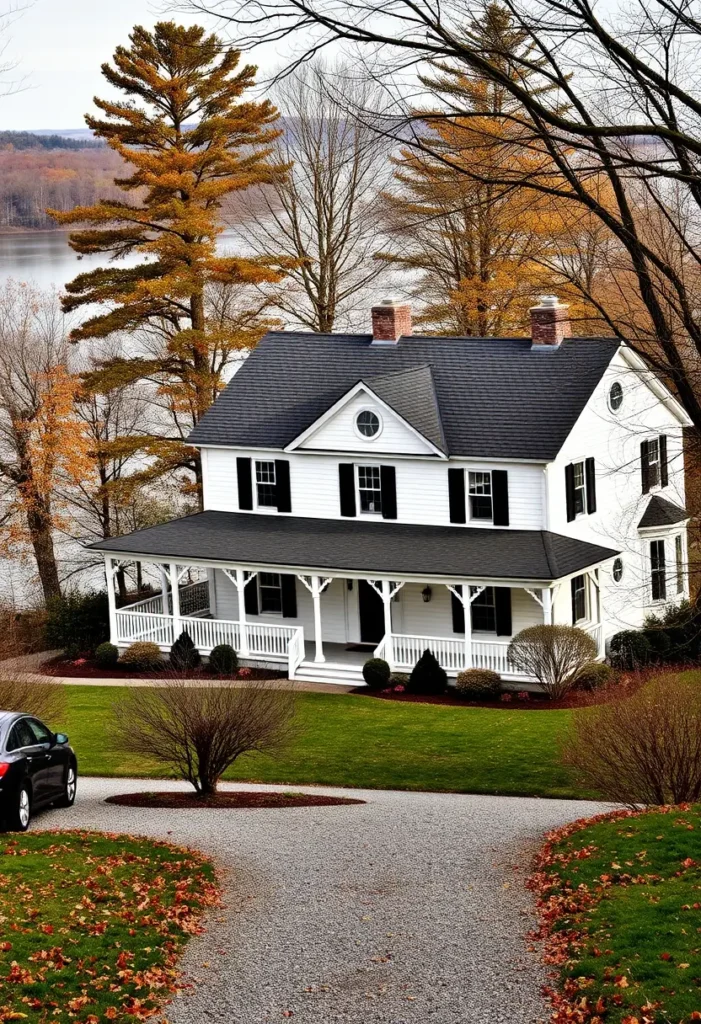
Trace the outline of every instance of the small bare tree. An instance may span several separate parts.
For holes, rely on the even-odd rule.
[[[513,666],[527,674],[535,676],[549,697],[556,700],[562,698],[575,684],[585,668],[596,658],[597,650],[595,642],[587,633],[573,626],[557,625],[541,625],[527,628],[516,635],[509,644],[508,659]]]
[[[119,741],[124,750],[157,760],[191,783],[199,796],[205,798],[215,794],[222,774],[242,754],[255,751],[272,751],[289,737],[294,711],[294,692],[264,683],[201,685],[170,678],[163,686],[129,691],[114,707]]]
[[[581,711],[574,718],[562,750],[563,761],[575,770],[583,784],[611,800],[631,806],[691,802],[701,800],[701,692],[698,687],[677,677],[666,676],[643,687],[630,697]]]

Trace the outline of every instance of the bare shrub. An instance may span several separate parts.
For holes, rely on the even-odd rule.
[[[609,799],[632,806],[690,802],[701,800],[701,688],[678,677],[664,676],[639,689],[630,697],[583,710],[576,715],[563,745],[562,756],[564,763],[575,769],[582,783]]]
[[[255,682],[243,686],[225,681],[220,685],[207,685],[170,678],[160,687],[131,689],[115,708],[118,742],[127,751],[155,759],[192,784],[197,793],[204,797],[215,793],[222,774],[240,755],[250,752],[271,752],[289,737],[294,713],[294,696],[293,691]]]
[[[585,668],[596,658],[597,650],[595,642],[587,633],[573,626],[557,625],[540,625],[524,629],[513,638],[508,647],[508,659],[512,666],[526,674],[534,676],[551,699],[560,699],[575,685]]]
[[[37,608],[31,608],[19,611],[12,603],[0,604],[0,661],[35,653],[45,650],[47,646],[44,633],[46,622],[46,610]]]
[[[9,678],[0,678],[0,711],[23,712],[39,717],[50,725],[61,720],[65,710],[65,688],[60,682],[47,682],[42,678],[27,674]]]

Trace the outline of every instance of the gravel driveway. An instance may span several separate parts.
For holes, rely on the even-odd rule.
[[[367,805],[267,810],[201,811],[140,810],[103,804],[104,796],[155,786],[134,780],[82,779],[75,808],[46,812],[34,821],[34,828],[83,827],[156,836],[195,846],[214,856],[225,871],[226,906],[211,917],[206,934],[190,943],[182,966],[196,985],[192,993],[179,996],[167,1013],[170,1024],[266,1024],[290,1018],[302,1024],[507,1024],[532,1024],[548,1016],[539,992],[545,976],[523,938],[533,921],[523,880],[535,842],[544,830],[603,809],[600,804],[566,801],[353,790]],[[179,788],[177,783],[158,783],[158,788]]]

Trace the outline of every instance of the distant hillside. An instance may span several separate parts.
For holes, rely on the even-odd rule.
[[[11,146],[16,150],[42,149],[47,150],[79,150],[100,148],[103,144],[92,139],[80,139],[72,138],[59,134],[39,134],[23,131],[0,131],[0,150]]]

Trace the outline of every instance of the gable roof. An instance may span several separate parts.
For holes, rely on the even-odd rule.
[[[330,520],[260,514],[207,511],[138,531],[124,537],[98,541],[88,547],[98,550],[163,557],[208,560],[221,564],[223,560],[246,564],[325,569],[366,573],[389,572],[425,576],[445,576],[460,579],[490,578],[550,581],[573,574],[615,556],[618,551],[546,531],[452,527],[370,522],[359,520]]]
[[[529,338],[495,339],[409,336],[392,345],[372,345],[371,335],[325,335],[276,331],[265,336],[188,438],[192,444],[284,449],[361,380],[438,446],[439,427],[446,453],[454,456],[508,458],[547,461],[554,459],[620,345],[616,339],[568,339],[555,349],[533,348]],[[431,390],[437,403],[433,412]]]
[[[690,518],[689,513],[679,506],[658,495],[652,495],[644,512],[638,524],[639,529],[658,527],[677,524]]]

